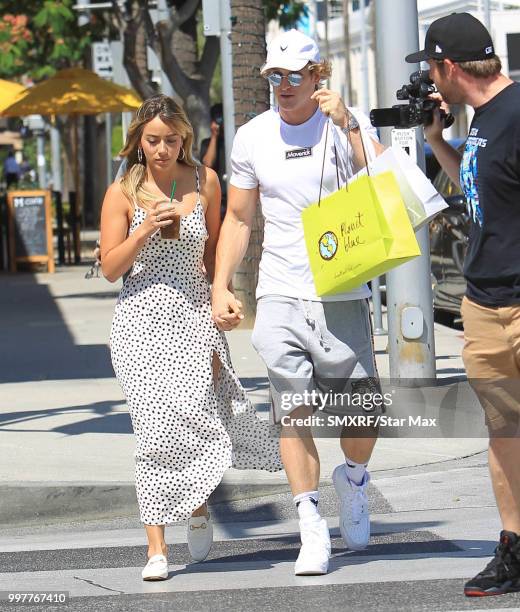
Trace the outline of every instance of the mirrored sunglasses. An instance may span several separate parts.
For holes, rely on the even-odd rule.
[[[296,87],[300,86],[303,80],[303,75],[298,72],[293,72],[286,75],[289,83],[291,87]],[[268,74],[266,78],[273,87],[278,87],[280,86],[285,75],[278,72],[275,72]]]

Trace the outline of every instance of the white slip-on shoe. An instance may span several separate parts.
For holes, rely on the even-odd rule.
[[[327,573],[331,551],[331,547],[329,531],[325,519],[321,518],[318,521],[305,519],[299,521],[300,530],[300,534],[302,545],[297,559],[295,565],[295,575],[322,575]]]
[[[347,478],[345,463],[335,467],[332,477],[333,483],[338,496],[340,500],[340,531],[344,541],[348,548],[352,550],[362,550],[367,547],[370,537],[370,518],[368,508],[368,500],[366,491],[370,478],[369,472],[365,472],[362,483],[358,486]]]
[[[206,559],[211,549],[213,541],[213,529],[209,514],[205,516],[190,517],[188,520],[187,531],[187,539],[189,551],[194,561],[202,561]]]
[[[142,572],[142,578],[147,581],[162,580],[166,579],[168,576],[168,564],[166,556],[162,554],[156,554],[151,557]]]

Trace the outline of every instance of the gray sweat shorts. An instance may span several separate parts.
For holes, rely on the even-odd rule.
[[[271,400],[271,423],[280,423],[282,417],[301,405],[308,405],[318,410],[319,402],[324,402],[327,390],[337,393],[352,393],[367,381],[372,381],[371,391],[375,392],[377,372],[374,355],[372,332],[368,300],[360,300],[325,302],[311,301],[276,295],[265,295],[258,300],[256,319],[251,342],[266,365],[270,382]],[[322,395],[317,405],[299,399],[312,397],[313,393]]]

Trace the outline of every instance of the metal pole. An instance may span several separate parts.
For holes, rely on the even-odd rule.
[[[317,20],[317,5],[316,0],[309,0],[309,23],[310,35],[314,40],[318,41]]]
[[[394,379],[408,379],[408,384],[419,386],[423,383],[422,379],[436,377],[433,319],[433,299],[431,281],[428,226],[416,233],[422,255],[417,258],[390,271],[386,276],[390,366],[390,376]],[[378,33],[376,59],[377,63],[376,71],[378,82],[378,106],[388,107],[396,103],[396,90],[409,81],[409,75],[415,68],[405,63],[404,57],[409,53],[419,49],[418,26],[418,16],[416,0],[402,0],[390,3],[386,0],[375,0],[376,16],[376,29]],[[423,131],[419,128],[416,132],[419,150],[422,155]],[[383,143],[390,144],[389,130],[382,130]]]
[[[61,168],[61,147],[59,130],[53,125],[51,125],[50,132],[51,154],[52,180],[53,186],[53,190],[61,192],[62,191]]]
[[[232,48],[231,39],[231,15],[230,0],[220,0],[220,46],[222,78],[222,86],[224,130],[226,165],[226,180],[228,183],[231,176],[231,167],[230,160],[233,141],[235,133],[235,114],[233,92]]]
[[[74,263],[78,265],[81,261],[81,232],[82,210],[82,198],[80,180],[79,155],[79,123],[78,115],[73,115],[74,135],[74,177],[75,193],[73,206],[71,212],[74,253]]]
[[[105,141],[106,161],[107,187],[111,185],[113,180],[112,171],[112,118],[111,113],[105,113]]]
[[[483,0],[483,5],[484,23],[489,32],[491,32],[491,17],[490,0]]]
[[[343,32],[344,42],[345,64],[345,77],[346,81],[347,103],[348,105],[352,105],[352,96],[351,67],[350,52],[351,48],[350,43],[350,8],[351,0],[343,0]]]
[[[45,144],[45,134],[44,130],[39,130],[36,132],[37,146],[37,164],[38,182],[40,189],[46,189],[47,185],[46,174]]]
[[[361,77],[363,96],[363,108],[366,113],[370,106],[369,96],[368,69],[367,50],[367,42],[366,38],[367,30],[365,4],[365,0],[360,0],[361,39]]]
[[[125,145],[127,137],[128,129],[132,119],[132,114],[128,112],[123,112],[121,116],[122,122],[121,121],[122,129],[122,140],[123,146]]]
[[[365,4],[365,0],[360,0],[361,54],[361,65],[360,76],[362,87],[363,110],[368,113],[370,105],[369,92],[369,86],[367,36],[367,28]],[[374,325],[374,335],[384,335],[387,333],[383,326],[382,315],[382,307],[380,283],[380,277],[375,277],[371,282],[372,298]]]
[[[330,57],[330,53],[329,30],[329,5],[328,0],[323,0],[324,14],[324,19],[325,41],[325,55],[328,60]]]
[[[61,159],[61,146],[59,130],[52,124],[50,130],[51,154],[53,193],[56,211],[58,254],[58,261],[61,266],[65,263],[65,251],[64,240],[63,217],[62,194]]]

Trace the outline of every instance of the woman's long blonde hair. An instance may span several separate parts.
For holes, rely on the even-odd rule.
[[[147,99],[138,110],[129,127],[125,145],[119,154],[127,160],[127,169],[120,180],[123,193],[133,204],[138,203],[145,208],[153,204],[158,200],[158,196],[143,188],[146,175],[146,158],[142,152],[140,161],[138,154],[142,135],[145,125],[159,115],[163,122],[169,125],[181,135],[184,157],[178,158],[177,162],[193,167],[198,166],[192,155],[192,148],[194,135],[192,127],[184,110],[171,98],[162,94]]]

